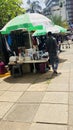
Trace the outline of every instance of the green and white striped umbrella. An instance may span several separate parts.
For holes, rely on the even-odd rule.
[[[44,25],[46,28],[50,26],[52,26],[52,21],[43,15],[36,13],[27,13],[25,14],[24,14],[17,16],[8,22],[2,29],[3,30],[0,30],[1,33],[3,34],[7,34],[11,32],[12,31],[20,29],[24,29],[30,31],[37,30],[38,29],[39,30],[43,28]]]
[[[60,31],[60,33],[66,33],[67,31],[68,30],[63,27],[58,25],[55,25],[55,27],[57,27]]]
[[[41,29],[43,30],[36,30],[33,34],[32,36],[37,36],[46,35],[47,32],[45,28]]]
[[[53,33],[59,33],[60,31],[60,29],[54,26],[51,26],[50,28],[50,26],[46,29],[43,25],[43,29],[41,30],[36,30],[33,34],[32,36],[37,36],[46,35],[49,31]]]

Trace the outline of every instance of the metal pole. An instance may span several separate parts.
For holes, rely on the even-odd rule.
[[[30,30],[29,32],[28,30],[29,38],[30,48],[32,48],[31,36]]]

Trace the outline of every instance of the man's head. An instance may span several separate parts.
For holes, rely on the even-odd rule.
[[[52,32],[48,32],[48,36],[52,36]]]

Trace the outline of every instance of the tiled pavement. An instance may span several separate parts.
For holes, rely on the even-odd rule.
[[[70,49],[63,50],[65,51],[60,54],[60,62],[58,71],[62,73],[58,76],[51,78],[52,71],[42,74],[26,74],[22,77],[16,78],[11,77],[1,78],[0,81],[0,130],[73,130],[73,46],[72,44]]]

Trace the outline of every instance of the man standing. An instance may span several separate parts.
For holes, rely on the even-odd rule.
[[[49,54],[50,64],[52,65],[53,73],[56,74],[57,74],[57,70],[59,61],[57,54],[57,52],[58,48],[56,39],[53,37],[51,32],[48,32],[48,37],[46,41],[46,44],[47,50]]]

